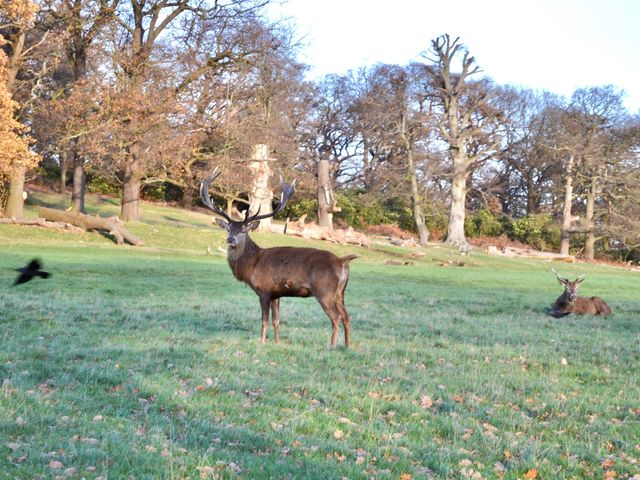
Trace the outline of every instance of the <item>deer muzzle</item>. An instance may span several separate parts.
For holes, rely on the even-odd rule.
[[[238,243],[236,237],[234,236],[229,236],[228,235],[227,240],[228,247],[232,248],[236,248]]]

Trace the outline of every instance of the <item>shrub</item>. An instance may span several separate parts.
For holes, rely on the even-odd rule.
[[[317,199],[313,198],[300,198],[298,199],[292,199],[280,213],[274,217],[277,219],[284,219],[289,218],[292,220],[298,220],[301,216],[306,214],[309,220],[317,220]]]
[[[121,195],[122,191],[121,185],[114,180],[105,177],[94,171],[89,171],[87,174],[87,182],[86,186],[87,192],[112,196],[117,196]]]
[[[501,215],[497,215],[486,208],[484,208],[472,215],[468,215],[465,219],[465,234],[469,237],[498,237],[505,232],[505,218]]]
[[[514,240],[520,241],[541,250],[546,249],[558,249],[560,241],[560,228],[550,214],[533,214],[528,216],[510,221],[508,231],[508,236]]]
[[[398,215],[396,212],[386,209],[385,206],[376,200],[366,201],[361,194],[357,193],[346,194],[338,192],[335,196],[341,211],[334,214],[334,219],[341,219],[349,225],[356,228],[362,228],[369,225],[374,225],[386,223],[398,223]]]

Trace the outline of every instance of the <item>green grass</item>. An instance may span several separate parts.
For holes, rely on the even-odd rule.
[[[406,256],[408,249],[380,246],[367,250],[272,235],[254,235],[259,244],[316,245],[340,253],[356,253],[346,300],[352,319],[352,350],[329,349],[330,323],[314,299],[283,299],[282,344],[274,345],[270,329],[266,347],[259,346],[259,306],[256,294],[233,279],[223,255],[216,250],[225,243],[221,230],[211,226],[208,215],[143,204],[141,222],[127,226],[145,241],[145,247],[117,246],[98,233],[78,233],[32,227],[0,226],[0,470],[2,478],[139,478],[303,478],[308,479],[423,478],[522,478],[534,468],[538,478],[603,478],[608,470],[621,479],[640,473],[640,301],[637,294],[638,274],[621,268],[580,264],[556,266],[565,275],[588,274],[582,293],[603,296],[613,308],[614,316],[553,319],[542,313],[561,291],[545,261],[497,259],[473,250],[464,267],[440,266],[459,255],[444,247],[424,249],[426,256],[410,266],[385,266],[384,260]],[[16,268],[38,255],[53,277],[12,288]],[[115,201],[91,197],[89,213],[117,214]],[[63,200],[54,195],[37,195],[35,203],[63,206]]]

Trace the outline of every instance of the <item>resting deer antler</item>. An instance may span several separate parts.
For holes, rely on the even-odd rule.
[[[551,270],[552,272],[561,283],[565,283],[569,281],[567,278],[563,277],[553,268],[551,268]]]

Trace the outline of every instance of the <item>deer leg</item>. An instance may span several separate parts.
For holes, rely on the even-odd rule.
[[[269,315],[269,311],[270,299],[268,296],[260,296],[260,302],[262,314],[261,342],[260,340],[261,345],[265,345],[266,341],[266,334],[268,322]]]
[[[336,344],[338,330],[339,312],[333,299],[318,298],[318,300],[323,309],[329,318],[332,324],[331,347],[334,348]]]
[[[271,308],[272,322],[275,334],[275,343],[279,343],[280,339],[279,332],[279,304],[280,298],[275,299],[271,300],[270,305],[271,303]]]
[[[345,347],[348,348],[350,343],[350,318],[348,313],[344,304],[344,298],[342,295],[338,295],[336,301],[336,306],[340,315],[342,322],[344,331],[345,343]]]

